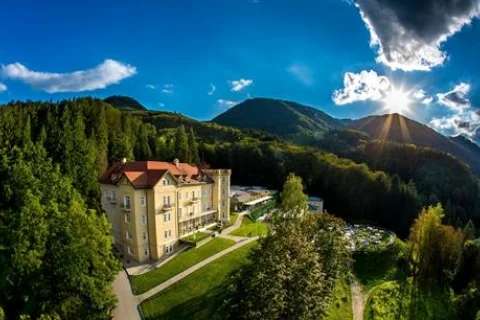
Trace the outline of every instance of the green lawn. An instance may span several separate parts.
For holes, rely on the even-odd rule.
[[[253,222],[248,216],[244,216],[240,227],[232,232],[230,234],[234,236],[249,237],[257,236],[262,235],[266,235],[268,230],[266,224],[262,222],[258,221],[259,222]]]
[[[211,236],[210,233],[202,232],[197,232],[194,234],[192,234],[182,238],[180,240],[185,242],[196,243],[205,239]]]
[[[453,309],[451,306],[449,294],[438,289],[425,292],[415,287],[411,280],[406,280],[402,281],[392,281],[386,282],[380,285],[373,290],[367,302],[365,313],[365,320],[407,320],[411,319],[432,320],[445,320],[454,319]]]
[[[248,261],[247,255],[250,249],[256,245],[256,240],[226,255],[198,270],[140,305],[144,316],[146,320],[161,319],[222,319],[218,311],[223,301],[224,295],[229,279],[230,274]]]
[[[336,284],[333,301],[332,301],[325,320],[351,320],[353,317],[352,310],[351,291],[350,286],[346,280],[347,279],[339,279]]]
[[[221,251],[222,251],[235,244],[235,242],[231,240],[222,238],[215,238],[199,248],[192,248],[180,253],[180,254],[159,268],[156,269],[144,274],[136,276],[131,276],[130,279],[133,293],[137,295],[147,291],[189,268],[207,258]]]
[[[238,218],[238,215],[236,214],[231,214],[230,217],[230,223],[228,224],[233,225],[235,223]]]
[[[406,253],[406,244],[400,240],[398,238],[393,245],[385,249],[374,251],[363,252],[365,251],[356,252],[353,257],[355,261],[354,266],[354,270],[360,282],[368,292],[370,290],[375,286],[387,281],[404,279],[406,276],[403,269],[402,263],[405,263],[404,256]]]

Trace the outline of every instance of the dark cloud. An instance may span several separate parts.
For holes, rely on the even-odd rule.
[[[466,83],[461,83],[456,86],[450,91],[446,93],[441,93],[437,94],[438,100],[440,103],[456,111],[462,111],[471,107],[470,102],[468,98],[468,94],[470,90],[470,85]]]
[[[465,129],[469,129],[470,127],[470,122],[466,121],[456,120],[455,122],[458,128]]]
[[[378,47],[378,56],[377,60],[389,66],[393,69],[401,69],[406,71],[417,70],[428,70],[443,63],[446,57],[445,53],[441,51],[440,45],[450,36],[459,31],[465,24],[469,24],[473,18],[480,16],[480,0],[354,0],[355,5],[360,9],[361,15],[371,34],[371,45]]]

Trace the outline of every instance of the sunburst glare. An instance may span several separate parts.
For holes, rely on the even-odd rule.
[[[400,89],[395,89],[395,88],[388,92],[383,100],[386,109],[391,113],[395,113],[404,114],[408,112],[410,103],[409,97],[409,93],[404,91]]]

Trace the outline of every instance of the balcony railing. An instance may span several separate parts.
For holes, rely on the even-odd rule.
[[[131,209],[130,205],[128,205],[122,204],[121,207],[122,210],[125,211],[130,212],[131,210]]]
[[[185,214],[180,217],[179,218],[179,222],[187,221],[193,219],[217,212],[217,210],[212,210],[208,209],[210,210],[200,211],[202,212],[191,213]]]
[[[157,209],[157,214],[159,214],[170,211],[174,208],[175,204],[171,203],[169,204],[165,204],[159,209]]]
[[[112,197],[107,197],[107,201],[111,203],[116,203],[117,201],[117,199]]]

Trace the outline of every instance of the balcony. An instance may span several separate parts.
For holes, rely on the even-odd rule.
[[[196,213],[191,213],[185,214],[180,217],[179,218],[179,222],[182,222],[201,217],[210,214],[215,213],[218,211],[216,210],[211,210],[210,209]]]
[[[192,198],[191,201],[192,205],[194,203],[198,203],[199,200],[200,202],[200,198],[197,196],[196,196]]]
[[[175,207],[175,204],[171,203],[169,204],[164,204],[161,208],[157,210],[157,214],[159,214],[170,211]]]
[[[121,207],[122,210],[126,212],[130,212],[131,210],[131,209],[130,205],[128,205],[122,204]]]
[[[111,197],[107,197],[107,201],[113,204],[116,204],[117,200],[116,198]]]

